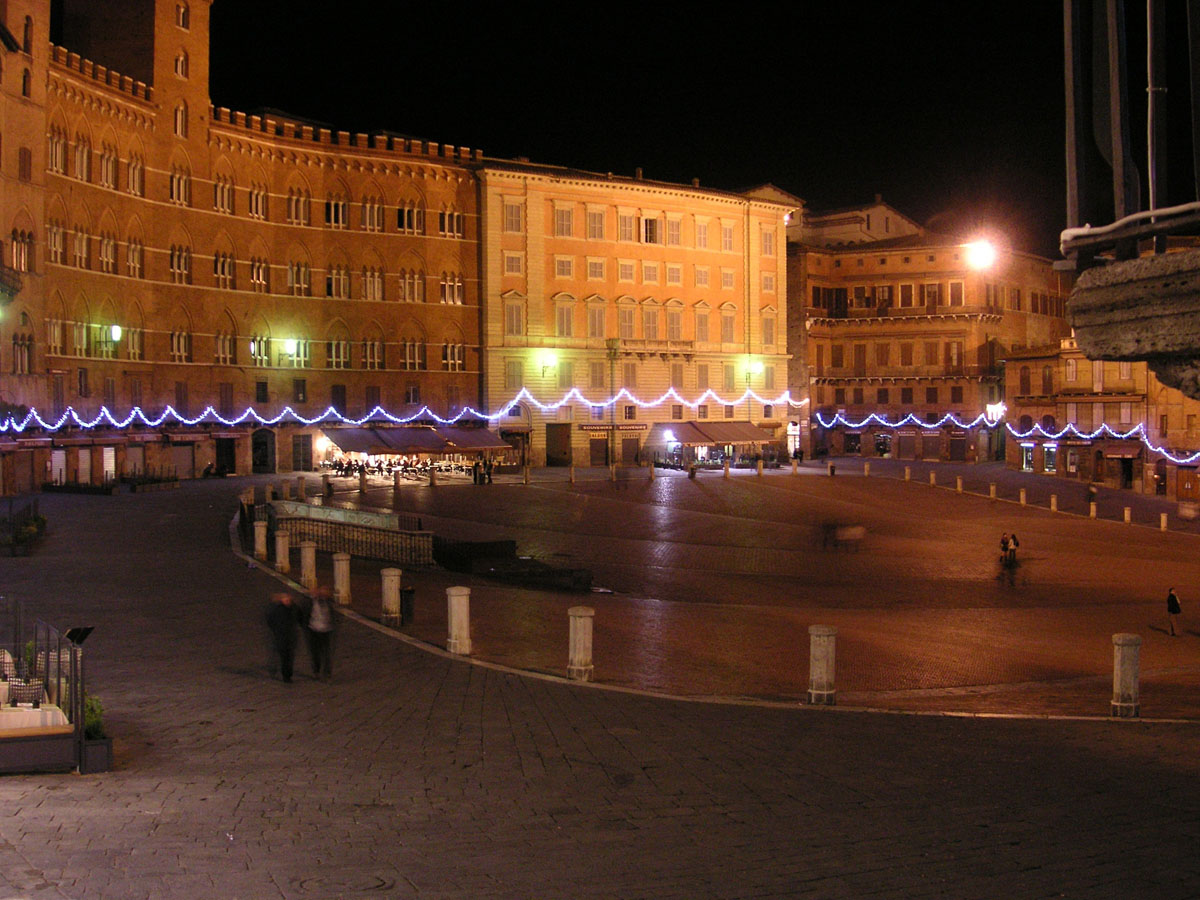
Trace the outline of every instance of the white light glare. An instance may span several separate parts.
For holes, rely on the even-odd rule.
[[[974,269],[985,269],[990,267],[995,263],[997,256],[996,248],[992,243],[986,240],[979,240],[966,244],[966,260],[969,266]]]

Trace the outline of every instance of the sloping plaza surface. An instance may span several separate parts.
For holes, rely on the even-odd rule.
[[[794,703],[706,703],[579,685],[455,659],[348,619],[339,628],[332,682],[312,680],[302,659],[293,685],[267,678],[263,610],[278,580],[229,552],[228,525],[242,480],[193,482],[170,494],[42,498],[51,531],[32,557],[0,561],[4,591],[59,625],[96,625],[87,647],[90,688],[103,698],[118,759],[107,774],[16,776],[0,780],[0,896],[7,897],[706,897],[1191,897],[1200,893],[1200,726],[1192,722],[956,717],[806,708]],[[1187,604],[1195,537],[1003,506],[894,481],[788,477],[763,478],[519,484],[467,485],[356,499],[417,510],[435,530],[471,537],[508,533],[526,551],[592,567],[609,593],[586,599],[597,611],[597,678],[609,684],[782,699],[804,690],[806,625],[817,615],[841,628],[850,670],[839,669],[839,688],[875,700],[888,691],[925,690],[952,696],[949,681],[985,684],[962,658],[980,655],[1003,620],[1015,623],[1012,649],[1045,640],[1047,649],[997,672],[1038,684],[1079,669],[1078,661],[1055,662],[1056,648],[1098,637],[1094,711],[1105,712],[1109,625],[1144,634],[1143,663],[1151,672],[1194,666],[1197,635],[1159,636],[1158,595],[1173,578]],[[547,608],[581,600],[471,581],[476,652],[499,662],[524,654],[547,672],[565,668],[565,624],[548,626]],[[866,524],[869,536],[856,554],[814,547],[818,514]],[[1013,582],[996,575],[993,545],[1003,527],[1021,533],[1023,558]],[[441,572],[416,573],[418,622],[437,622]],[[944,660],[914,676],[908,644],[924,633],[938,638]],[[765,617],[766,625],[711,649],[702,644],[735,629],[741,612]],[[366,607],[370,572],[358,567],[354,590]],[[1189,689],[1177,685],[1178,708],[1162,708],[1185,720]],[[687,677],[720,667],[698,690],[686,690]],[[792,501],[813,512],[804,522],[791,518]],[[516,650],[516,635],[551,649]],[[717,617],[696,635],[706,609]]]

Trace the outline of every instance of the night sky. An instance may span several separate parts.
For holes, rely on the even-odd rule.
[[[1055,256],[1065,208],[1062,9],[1056,0],[1019,3],[797,2],[777,11],[771,4],[701,13],[691,4],[612,6],[561,4],[544,13],[517,5],[406,4],[359,0],[317,5],[219,0],[212,5],[212,98],[217,105],[248,111],[268,105],[352,131],[390,130],[439,142],[480,148],[491,157],[512,157],[630,175],[640,165],[647,177],[735,189],[769,181],[796,194],[817,210],[869,202],[877,191],[901,211],[939,231],[961,234],[983,228],[999,230],[1018,248]]]

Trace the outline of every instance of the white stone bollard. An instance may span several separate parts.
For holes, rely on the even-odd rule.
[[[448,611],[448,632],[447,651],[460,655],[470,655],[471,649],[469,618],[469,608],[470,588],[462,586],[446,588]]]
[[[911,466],[904,466],[904,481],[911,481]]]
[[[930,486],[936,486],[936,471],[931,470],[929,474],[929,482]]]
[[[568,475],[568,479],[570,484],[576,484],[576,478],[575,467],[573,463],[569,466]]]
[[[1124,509],[1124,514],[1123,518],[1125,524],[1131,524],[1131,507],[1126,506]]]
[[[290,573],[290,560],[289,535],[287,531],[283,530],[277,530],[275,534],[275,569],[281,573],[286,574]]]
[[[1140,712],[1139,693],[1139,658],[1142,639],[1139,635],[1127,633],[1119,633],[1112,636],[1114,649],[1113,694],[1111,705],[1111,716],[1116,717],[1138,717]]]
[[[349,605],[351,601],[350,574],[350,553],[338,552],[333,554],[334,585],[333,592],[334,601],[340,605]]]
[[[810,636],[810,681],[807,696],[807,703],[817,705],[835,705],[836,693],[834,684],[836,639],[837,629],[831,626],[813,625],[808,628]]]
[[[798,461],[794,456],[791,460],[791,471],[793,475],[798,474]]]
[[[385,568],[381,570],[382,590],[382,611],[381,624],[390,627],[398,627],[402,625],[400,594],[402,570],[397,568]]]
[[[1092,501],[1089,505],[1089,517],[1093,519],[1097,518],[1097,506],[1096,502]]]
[[[655,466],[652,461],[649,466],[649,480],[654,481],[656,476],[655,475]]]
[[[764,473],[764,464],[762,459],[758,459],[756,462],[756,474],[761,477]]]
[[[359,492],[366,492],[367,488],[367,475],[365,468],[359,472]]]
[[[727,479],[730,477],[730,464],[728,459],[725,459],[723,466],[723,477]]]
[[[1164,513],[1160,513],[1160,531],[1168,531],[1168,513],[1162,512]]]
[[[1026,505],[1027,497],[1025,488],[1021,488],[1019,491],[1019,503],[1022,507]]]
[[[292,485],[286,481],[282,481],[280,484],[280,495],[283,500],[292,500]]]
[[[396,469],[393,473],[393,490],[400,490],[401,486],[402,474],[400,469]]]
[[[994,500],[997,496],[997,489],[995,483],[989,483],[989,498]]]
[[[300,541],[301,565],[301,576],[300,581],[302,586],[309,590],[316,588],[317,584],[316,561],[316,542],[311,540]]]
[[[583,605],[569,608],[569,657],[567,673],[569,679],[583,681],[592,681],[594,676],[593,658],[592,654],[594,609]]]
[[[963,493],[963,480],[961,476],[956,476],[956,493]]]
[[[1057,512],[1058,508],[1057,494],[1050,494],[1050,510],[1053,512]]]
[[[268,556],[267,548],[268,524],[266,520],[258,520],[253,523],[254,533],[254,558],[261,561],[266,561]]]
[[[307,497],[306,490],[306,483],[303,476],[297,476],[295,491],[297,500],[302,501],[306,501]]]
[[[864,461],[863,470],[863,477],[869,477],[870,473],[870,461]]]

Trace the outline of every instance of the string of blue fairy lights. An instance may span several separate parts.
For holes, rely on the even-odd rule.
[[[44,418],[36,408],[19,417],[11,414],[0,422],[0,434],[18,435],[34,428],[53,433],[69,427],[91,430],[100,427],[122,430],[134,427],[156,428],[171,424],[189,427],[218,424],[229,428],[252,422],[266,427],[292,422],[307,426],[324,424],[359,426],[371,422],[387,422],[399,425],[431,420],[443,425],[454,425],[464,420],[494,423],[507,416],[521,403],[529,403],[544,412],[553,412],[573,402],[603,410],[619,403],[629,403],[645,410],[673,402],[693,409],[710,402],[731,406],[753,400],[765,406],[785,406],[792,410],[807,406],[808,400],[794,401],[787,390],[773,398],[764,397],[749,388],[736,398],[727,398],[710,389],[691,401],[672,388],[653,400],[643,400],[625,388],[605,399],[590,399],[577,388],[569,389],[557,401],[541,402],[524,387],[493,414],[467,407],[450,417],[442,416],[425,406],[410,415],[399,416],[378,405],[361,417],[346,416],[331,406],[315,416],[306,417],[287,405],[274,415],[264,416],[250,406],[234,417],[225,417],[209,405],[199,415],[190,417],[168,405],[157,415],[149,415],[138,406],[120,418],[104,407],[90,419],[69,408],[57,417]],[[1200,461],[1200,451],[1179,454],[1152,442],[1142,422],[1123,432],[1104,424],[1089,433],[1070,423],[1055,431],[1036,424],[1024,432],[987,412],[967,421],[949,412],[930,422],[911,413],[894,420],[876,412],[854,422],[841,413],[828,417],[818,411],[814,418],[825,429],[839,426],[855,429],[876,426],[891,429],[913,427],[931,431],[950,425],[963,429],[1004,427],[1017,441],[1040,437],[1051,442],[1069,438],[1092,440],[1105,436],[1122,440],[1136,439],[1153,452],[1179,465]]]

